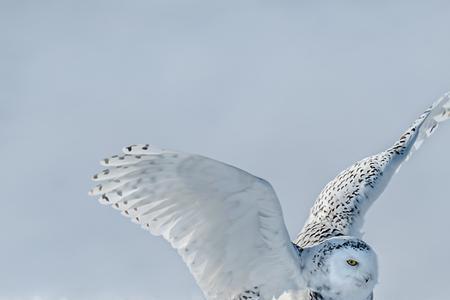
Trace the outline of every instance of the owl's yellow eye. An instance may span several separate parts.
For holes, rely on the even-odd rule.
[[[352,259],[348,259],[347,262],[348,265],[352,266],[356,266],[360,263],[357,261]]]

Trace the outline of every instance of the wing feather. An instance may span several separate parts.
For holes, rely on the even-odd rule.
[[[381,195],[394,173],[398,171],[402,163],[410,157],[436,129],[440,123],[450,118],[450,94],[447,93],[427,109],[400,138],[392,147],[378,154],[359,161],[342,172],[334,179],[326,185],[316,200],[305,225],[294,242],[301,247],[312,246],[328,238],[343,235],[361,237],[360,231],[365,213],[372,203]]]
[[[269,183],[239,169],[211,159],[200,156],[154,148],[149,145],[133,145],[123,149],[124,155],[116,156],[102,160],[101,164],[109,168],[92,177],[99,184],[90,191],[91,195],[99,197],[100,203],[111,206],[155,235],[160,235],[169,241],[183,259],[208,299],[232,299],[257,286],[262,299],[272,299],[287,290],[292,290],[299,286],[301,277],[298,262],[297,251],[290,241],[283,219],[281,208],[275,193]]]

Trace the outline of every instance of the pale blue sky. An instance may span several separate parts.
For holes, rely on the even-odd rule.
[[[201,299],[200,293],[184,264],[169,246],[87,196],[91,175],[99,169],[98,161],[131,143],[150,143],[163,147],[199,153],[236,165],[270,181],[278,193],[292,238],[299,231],[316,196],[324,185],[346,166],[391,144],[428,105],[450,88],[450,1],[274,1],[149,0],[111,1],[18,1],[0,0],[0,128],[2,167],[0,174],[2,189],[0,220],[0,299],[17,300],[150,300]],[[450,124],[443,124],[434,137],[404,167],[368,214],[365,239],[378,251],[380,263],[380,282],[375,291],[376,299],[441,300],[448,296],[450,229],[448,193],[450,155]]]

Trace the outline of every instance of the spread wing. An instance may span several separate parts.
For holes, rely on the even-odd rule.
[[[371,204],[378,198],[385,188],[393,175],[399,168],[402,162],[408,159],[434,131],[439,123],[450,118],[450,94],[447,93],[422,114],[391,148],[376,155],[361,160],[342,172],[334,179],[326,185],[316,200],[305,225],[295,242],[298,246],[303,247],[311,246],[331,237],[344,235],[361,237],[360,231],[365,213]]]
[[[187,265],[204,293],[207,299],[231,299],[253,292],[264,299],[272,299],[286,290],[296,288],[300,277],[297,250],[291,242],[284,223],[281,207],[276,195],[269,183],[237,168],[205,157],[154,148],[147,145],[134,145],[123,149],[124,154],[103,160],[102,164],[108,168],[93,177],[93,180],[102,182],[91,190],[89,194],[99,196],[99,201],[114,208],[155,235],[161,235],[176,249]]]

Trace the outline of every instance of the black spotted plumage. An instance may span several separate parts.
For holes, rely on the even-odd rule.
[[[378,154],[362,159],[342,172],[334,179],[326,185],[317,198],[310,212],[310,216],[302,230],[296,238],[295,243],[302,247],[312,246],[328,238],[339,236],[352,236],[361,237],[360,229],[362,225],[365,212],[384,190],[393,174],[398,170],[402,162],[409,158],[412,152],[419,148],[424,139],[431,135],[440,122],[449,118],[450,105],[448,101],[448,94],[424,112],[402,136],[388,149]]]

